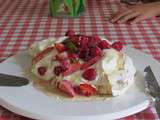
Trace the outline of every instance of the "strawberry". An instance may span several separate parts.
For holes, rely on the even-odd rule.
[[[46,67],[42,66],[37,69],[38,73],[42,76],[45,75],[46,71],[47,71]]]
[[[39,61],[45,57],[45,55],[46,55],[51,52],[54,48],[52,45],[51,47],[49,47],[38,53],[32,60],[32,64],[35,64]]]
[[[94,68],[90,68],[86,70],[85,70],[83,74],[82,73],[83,78],[84,78],[89,81],[95,80],[97,74],[95,69]]]
[[[66,48],[63,44],[59,43],[55,43],[55,48],[59,51],[57,52],[61,52],[59,53],[66,51]]]
[[[59,90],[67,94],[71,97],[74,97],[76,94],[72,85],[69,81],[65,80],[61,81],[60,81],[57,87],[58,87]]]
[[[97,91],[96,90],[94,87],[89,84],[83,83],[84,84],[80,84],[79,89],[79,90],[82,95],[89,96],[95,95]]]
[[[67,68],[69,69],[63,72],[63,76],[67,76],[75,72],[81,68],[81,64],[79,62],[71,64],[69,68]]]
[[[68,59],[68,55],[67,52],[64,52],[60,53],[55,56],[56,60],[61,61]]]
[[[121,51],[123,47],[123,43],[119,41],[118,42],[114,42],[112,45],[112,48],[116,49],[117,51]]]
[[[68,30],[65,35],[66,36],[71,37],[75,35],[75,32],[72,30]]]
[[[101,56],[97,56],[93,58],[87,62],[86,62],[81,66],[81,70],[83,70],[89,67],[97,62],[101,59]]]

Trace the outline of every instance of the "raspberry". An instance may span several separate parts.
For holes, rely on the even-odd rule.
[[[94,35],[93,38],[96,42],[97,43],[101,42],[101,39],[98,35]]]
[[[111,47],[109,43],[105,40],[101,41],[98,45],[98,47],[102,49],[102,50],[105,49],[109,49]]]
[[[69,36],[70,37],[75,35],[75,32],[72,30],[68,30],[65,35],[65,36]]]
[[[59,76],[61,73],[65,71],[65,69],[61,66],[56,66],[54,69],[54,71],[55,75]]]
[[[88,45],[88,38],[85,36],[81,36],[81,47],[87,47]]]
[[[90,56],[93,58],[97,56],[102,56],[102,50],[98,47],[93,47],[95,48],[90,48]]]
[[[102,40],[98,37],[100,36],[95,36],[91,37],[92,36],[88,37],[89,41],[88,39],[88,46],[90,47],[94,47],[98,45],[98,43]]]
[[[78,56],[77,54],[73,53],[69,53],[68,56],[69,60],[70,58],[71,63],[77,62],[79,57]]]
[[[121,51],[123,47],[123,43],[119,41],[118,42],[114,42],[112,45],[112,48],[116,49],[117,51]]]
[[[90,50],[87,48],[82,48],[79,53],[79,56],[82,60],[87,61],[90,59],[89,53],[90,55]]]
[[[46,67],[42,66],[38,68],[38,73],[42,76],[45,74],[47,70]]]
[[[69,59],[78,59],[78,55],[73,53],[69,53],[68,56]]]
[[[68,60],[62,60],[64,61],[60,61],[60,62],[63,67],[62,66],[63,72],[67,70],[68,68],[69,70],[70,65],[70,61]]]
[[[89,81],[95,80],[97,74],[95,69],[94,68],[90,68],[86,70],[85,70],[83,74],[82,73],[83,78],[84,78]]]

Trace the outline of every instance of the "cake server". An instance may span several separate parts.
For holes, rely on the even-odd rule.
[[[23,77],[20,77],[12,75],[4,74],[0,73],[0,86],[14,86],[12,87],[16,86],[14,87],[19,87],[29,84],[29,80]]]
[[[146,74],[145,75],[145,79],[146,91],[153,99],[153,105],[155,106],[157,113],[160,119],[160,87],[154,74],[150,66],[147,66],[144,70],[144,71]]]

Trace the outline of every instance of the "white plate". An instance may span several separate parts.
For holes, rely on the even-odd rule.
[[[104,100],[82,101],[60,101],[53,97],[48,96],[41,91],[39,91],[30,84],[26,86],[20,87],[0,87],[0,104],[6,108],[18,114],[32,118],[36,119],[47,120],[99,120],[114,119],[123,117],[131,115],[141,111],[148,107],[149,103],[148,97],[144,92],[144,81],[143,76],[139,73],[137,76],[135,84],[124,94],[120,96],[111,98],[113,99],[102,101]],[[24,53],[19,54],[8,59],[0,64],[0,73],[5,73],[14,75],[23,76],[24,74],[24,69],[27,69],[29,65],[29,57],[26,52],[22,52]],[[160,67],[159,63],[153,59],[149,56],[134,49],[126,48],[125,52],[132,58],[136,67],[138,71],[142,71],[147,65],[151,65],[156,77],[160,78],[158,71]]]

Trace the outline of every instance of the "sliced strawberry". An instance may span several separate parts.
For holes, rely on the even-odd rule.
[[[66,48],[63,44],[59,43],[55,43],[55,47],[58,51],[59,52],[63,52],[67,49]]]
[[[67,52],[64,52],[60,53],[55,56],[56,60],[61,61],[68,59],[68,55]]]
[[[89,84],[83,83],[85,84],[80,84],[79,89],[81,94],[87,96],[91,96],[96,94],[96,92],[97,92],[95,88]]]
[[[75,72],[81,68],[81,65],[78,61],[77,63],[71,64],[69,68],[68,67],[68,71],[67,69],[63,74],[63,76],[67,76]]]
[[[69,81],[65,80],[61,81],[60,81],[58,85],[58,89],[63,92],[67,94],[71,97],[74,97],[76,94],[72,85]]]
[[[89,67],[97,62],[101,59],[101,56],[97,56],[93,58],[87,62],[86,62],[82,65],[81,70],[83,70]]]
[[[49,47],[38,53],[32,60],[32,64],[35,64],[39,61],[44,58],[46,54],[50,53],[54,48],[53,46],[51,47]]]

